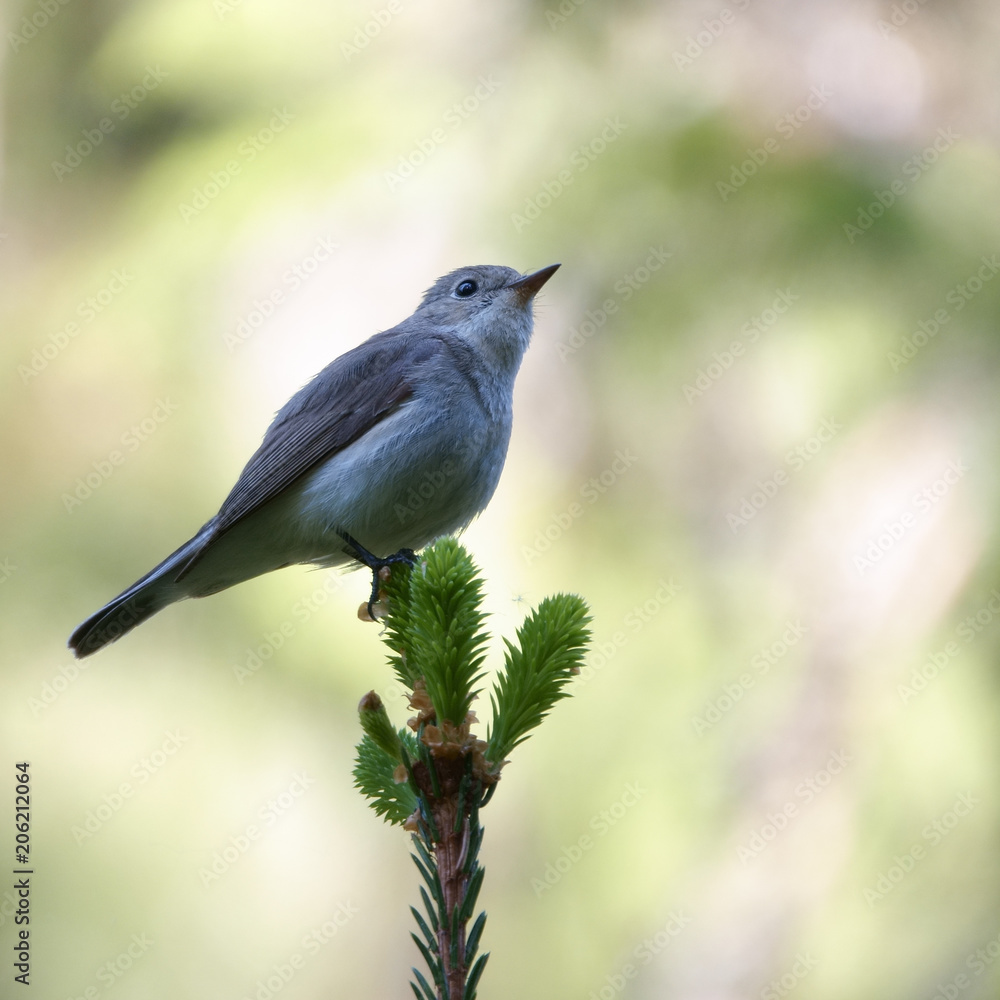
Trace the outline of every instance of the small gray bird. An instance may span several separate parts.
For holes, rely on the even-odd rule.
[[[556,264],[525,275],[501,265],[460,268],[436,281],[411,317],[337,358],[291,398],[278,413],[217,514],[190,540],[79,626],[68,641],[78,658],[91,654],[176,600],[210,595],[264,573],[300,562],[329,568],[356,560],[373,570],[372,602],[377,594],[379,568],[405,559],[440,535],[461,531],[490,501],[502,472],[511,431],[513,383],[532,333],[532,298],[560,265]]]

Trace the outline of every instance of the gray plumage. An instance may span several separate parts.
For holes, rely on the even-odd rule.
[[[514,380],[532,333],[532,298],[559,264],[525,275],[501,266],[464,267],[443,277],[429,289],[414,314],[390,330],[376,334],[323,369],[281,408],[220,510],[193,538],[76,629],[68,643],[79,658],[97,651],[167,605],[184,598],[206,596],[263,573],[299,562],[334,567],[352,560],[343,532],[379,556],[423,547],[438,536],[461,530],[487,505],[498,483],[510,437]]]

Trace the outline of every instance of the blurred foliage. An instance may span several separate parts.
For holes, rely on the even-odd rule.
[[[573,589],[593,607],[594,651],[578,682],[572,721],[557,713],[519,753],[485,843],[493,960],[481,996],[745,997],[780,988],[813,998],[926,996],[951,983],[964,997],[996,993],[998,972],[997,455],[998,291],[997,11],[986,3],[650,4],[341,5],[220,0],[44,4],[30,0],[6,11],[2,237],[0,597],[6,651],[0,708],[7,760],[31,759],[36,789],[35,973],[39,996],[263,996],[277,975],[282,998],[392,994],[416,959],[406,928],[414,875],[393,831],[374,831],[350,778],[356,691],[393,688],[372,627],[356,621],[364,579],[291,569],[167,611],[93,661],[71,662],[63,643],[74,625],[190,535],[218,506],[278,406],[334,355],[407,316],[436,276],[467,262],[563,266],[536,306],[536,337],[520,375],[509,464],[493,505],[463,538],[489,582],[490,632],[509,635],[539,594]],[[143,933],[154,943],[137,958],[126,950]]]

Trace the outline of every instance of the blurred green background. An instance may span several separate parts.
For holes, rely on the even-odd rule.
[[[238,0],[26,1],[5,9],[2,240],[2,739],[9,784],[0,798],[0,843],[13,844],[13,761],[30,759],[34,786],[33,992],[44,999],[406,997],[417,881],[404,835],[381,824],[351,787],[357,699],[374,686],[405,720],[375,628],[356,620],[366,578],[289,569],[208,599],[174,606],[95,658],[75,663],[64,646],[71,628],[191,535],[217,508],[279,405],[333,356],[408,315],[436,276],[462,264],[563,265],[536,304],[536,334],[519,379],[508,467],[490,509],[463,536],[487,577],[494,635],[511,634],[529,607],[556,590],[577,590],[593,605],[595,647],[574,694],[513,757],[485,819],[486,998],[994,997],[1000,984],[997,501],[1000,178],[996,107],[1000,10],[976,2],[503,3],[484,5]],[[0,886],[0,941],[11,956],[10,887]]]

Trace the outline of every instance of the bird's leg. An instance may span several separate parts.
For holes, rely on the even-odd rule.
[[[367,611],[370,619],[374,621],[375,617],[373,607],[378,598],[380,580],[379,575],[383,568],[404,562],[413,567],[416,563],[416,557],[414,551],[408,548],[403,548],[391,555],[383,558],[377,557],[365,548],[355,539],[345,531],[337,531],[348,548],[349,554],[357,561],[371,570],[373,575],[371,595],[367,605]]]

